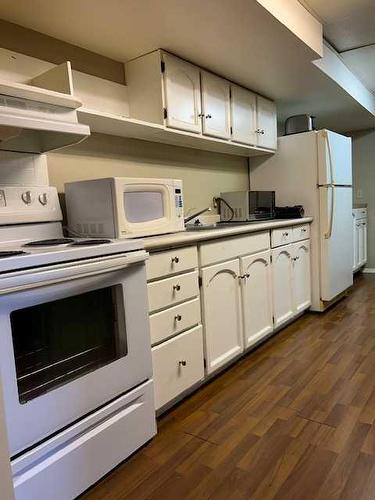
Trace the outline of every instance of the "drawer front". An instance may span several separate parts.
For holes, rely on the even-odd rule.
[[[171,336],[196,325],[201,322],[200,305],[199,297],[194,299],[164,310],[150,315],[150,329],[152,345],[159,343]]]
[[[353,209],[352,213],[353,213],[354,218],[357,220],[358,219],[367,218],[367,208],[355,208],[357,209]]]
[[[269,249],[270,247],[269,231],[264,231],[259,233],[223,239],[219,239],[212,242],[204,243],[199,246],[199,256],[201,266],[205,266],[239,257],[242,255],[247,255]]]
[[[293,228],[291,227],[284,227],[286,228],[273,229],[271,232],[271,244],[272,248],[273,248],[288,244],[293,242]]]
[[[75,498],[133,453],[156,434],[156,429],[154,405],[153,385],[151,381],[112,402],[38,446],[13,461],[12,466],[15,494],[16,500],[45,499],[53,499],[66,500]]]
[[[190,247],[182,248],[154,253],[152,253],[146,264],[147,279],[150,280],[196,268],[198,265],[197,249],[195,245]]]
[[[310,237],[310,226],[307,224],[299,226],[297,226],[293,227],[293,241],[295,242],[307,239],[311,238]]]
[[[154,386],[155,390],[155,401],[156,409],[160,408],[186,390],[204,378],[203,344],[202,331],[202,326],[198,326],[167,341],[152,349]]]
[[[149,311],[151,312],[168,307],[169,306],[190,299],[199,295],[198,278],[198,271],[193,271],[193,272],[182,274],[161,280],[156,281],[148,284],[148,289]]]

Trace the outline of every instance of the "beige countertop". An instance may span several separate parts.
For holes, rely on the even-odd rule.
[[[278,228],[304,224],[312,222],[311,216],[297,219],[281,219],[259,223],[243,224],[236,224],[232,226],[226,226],[219,228],[191,231],[185,231],[163,235],[156,236],[152,236],[143,239],[145,249],[151,251],[192,244],[202,241],[243,234],[256,232]]]

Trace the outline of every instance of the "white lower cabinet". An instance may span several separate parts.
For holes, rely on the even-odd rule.
[[[152,353],[156,411],[162,407],[195,384],[204,378],[203,347],[202,326],[200,325],[183,333],[152,348]]]
[[[244,331],[244,338],[245,348],[250,347],[266,335],[273,331],[272,285],[270,259],[271,255],[270,251],[260,253],[240,258],[241,265],[242,285],[242,300]]]
[[[201,273],[202,279],[201,297],[202,301],[202,321],[204,326],[205,338],[206,370],[208,375],[213,372],[243,351],[243,342],[241,312],[240,275],[240,269],[239,258],[222,263],[210,266],[202,269]]]
[[[311,304],[310,265],[310,243],[308,239],[300,242],[276,248],[272,252],[273,303],[274,313],[274,323],[275,329],[290,320],[297,314],[308,308]]]

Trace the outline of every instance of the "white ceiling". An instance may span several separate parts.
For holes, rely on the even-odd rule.
[[[325,37],[341,55],[345,63],[362,81],[369,89],[375,92],[375,0],[301,0],[316,16],[323,24]]]
[[[0,17],[7,20],[121,61],[125,61],[158,48],[163,48],[246,86],[277,101],[279,114],[281,121],[291,114],[309,112],[318,116],[318,124],[340,131],[368,128],[375,119],[344,92],[310,62],[316,55],[254,0],[127,0],[32,0],[0,0]],[[324,3],[317,0],[309,0],[309,3]],[[349,0],[339,0],[344,4]]]

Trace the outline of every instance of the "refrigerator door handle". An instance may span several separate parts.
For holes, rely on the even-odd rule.
[[[330,144],[328,132],[325,129],[324,134],[325,139],[327,146],[328,155],[329,161],[330,183],[328,184],[335,184],[334,177],[333,164],[332,157],[331,144]]]
[[[327,186],[327,194],[329,188],[331,191],[331,204],[330,208],[329,225],[328,231],[324,234],[325,239],[330,239],[332,235],[333,227],[334,212],[335,206],[335,187],[333,185]]]

